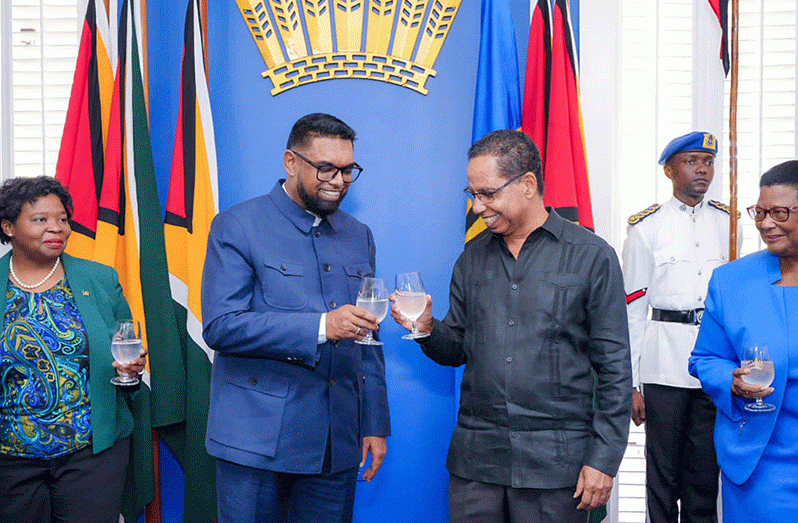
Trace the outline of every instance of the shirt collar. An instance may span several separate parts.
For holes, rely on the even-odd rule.
[[[558,241],[562,235],[564,227],[565,219],[558,215],[552,207],[545,207],[549,214],[547,218],[541,226],[533,231],[527,238],[525,242],[532,238],[536,231],[541,230],[541,229],[546,231]],[[492,238],[494,241],[503,239],[502,234],[492,233]]]
[[[565,221],[552,207],[545,207],[549,214],[548,217],[541,227],[557,239],[559,240],[563,232]]]
[[[311,229],[323,221],[327,221],[335,231],[338,220],[339,210],[323,218],[319,217],[299,206],[288,194],[283,186],[285,179],[280,179],[275,185],[269,195],[279,210],[287,218],[300,230],[305,233],[309,233]]]
[[[701,212],[705,206],[706,197],[700,202],[693,207],[690,206],[682,202],[674,196],[669,200],[669,204],[675,209],[681,212],[688,214],[697,214]]]

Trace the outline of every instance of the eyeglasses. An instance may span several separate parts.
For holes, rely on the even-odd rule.
[[[328,162],[324,162],[318,164],[310,160],[292,149],[291,152],[316,169],[316,178],[320,181],[325,182],[330,181],[335,178],[338,172],[341,172],[344,183],[353,183],[364,169],[356,163],[341,167],[339,167]]]
[[[790,215],[791,210],[798,209],[798,206],[792,207],[777,206],[770,209],[765,209],[755,205],[747,208],[748,215],[757,222],[763,221],[768,214],[769,214],[774,221],[779,222],[784,222],[788,220]]]
[[[464,189],[465,194],[473,198],[479,199],[483,203],[489,203],[493,201],[497,193],[523,176],[527,172],[523,172],[515,176],[499,187],[493,190],[481,191],[475,191],[468,187]]]

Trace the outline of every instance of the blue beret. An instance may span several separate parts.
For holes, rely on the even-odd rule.
[[[673,139],[664,149],[659,160],[659,165],[664,165],[670,157],[677,153],[687,151],[701,151],[716,154],[718,145],[716,137],[710,133],[695,131]]]

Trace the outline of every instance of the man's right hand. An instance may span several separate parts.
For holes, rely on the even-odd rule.
[[[428,293],[426,296],[427,300],[426,308],[420,317],[416,321],[416,325],[418,330],[423,333],[428,333],[432,331],[433,327],[433,318],[431,310],[432,298]],[[389,296],[390,301],[393,302],[391,308],[391,314],[397,323],[409,331],[411,331],[413,322],[403,315],[401,313],[395,302],[395,293]]]
[[[368,330],[377,330],[379,326],[374,315],[362,308],[348,304],[342,306],[327,313],[326,318],[326,336],[328,340],[355,339],[363,340]]]
[[[632,419],[636,426],[639,426],[646,421],[646,414],[645,403],[643,395],[639,392],[637,388],[633,388],[633,398]]]

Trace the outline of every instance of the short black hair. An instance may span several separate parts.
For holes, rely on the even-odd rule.
[[[778,185],[790,185],[798,189],[798,160],[789,160],[773,167],[761,175],[759,187]]]
[[[323,113],[314,113],[301,117],[293,126],[289,135],[286,148],[291,149],[297,146],[307,146],[310,139],[318,137],[339,138],[354,142],[356,135],[355,131],[348,125],[334,116]]]
[[[537,180],[537,190],[542,196],[544,192],[544,178],[540,153],[532,139],[525,132],[513,130],[497,130],[486,135],[471,146],[468,152],[468,160],[482,156],[490,156],[496,158],[500,176],[507,181],[517,175],[528,172],[534,173]]]
[[[57,179],[49,176],[28,177],[18,177],[7,180],[0,186],[0,221],[5,220],[15,223],[21,212],[23,206],[27,203],[32,203],[44,196],[54,194],[59,197],[66,211],[68,219],[72,219],[73,209],[73,202],[70,193]],[[0,243],[6,244],[12,240],[0,229]]]

